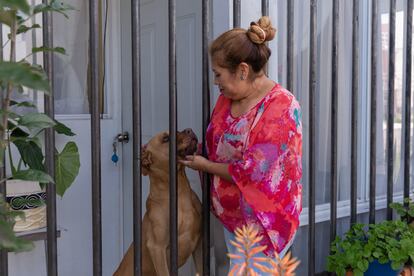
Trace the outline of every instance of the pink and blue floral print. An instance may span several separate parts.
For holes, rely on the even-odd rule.
[[[293,95],[277,83],[272,89],[256,106],[246,113],[238,117],[232,117],[231,112],[231,101],[223,96],[218,98],[206,135],[208,156],[211,161],[223,163],[229,163],[229,171],[235,183],[229,182],[217,176],[213,177],[211,188],[211,210],[231,233],[237,228],[247,224],[254,224],[259,230],[259,234],[263,236],[262,244],[267,245],[265,252],[267,256],[274,256],[274,252],[280,253],[291,243],[299,226],[299,218],[302,208],[302,187],[301,183],[302,169],[302,134],[301,113],[299,104]]]

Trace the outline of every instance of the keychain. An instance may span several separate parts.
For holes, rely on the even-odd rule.
[[[120,133],[115,136],[113,142],[112,147],[113,145],[113,155],[111,156],[111,160],[116,166],[119,159],[119,158],[117,154],[117,144],[120,143],[128,143],[129,139],[129,135],[127,131]]]
[[[116,166],[119,159],[118,155],[117,154],[117,149],[116,147],[117,143],[115,140],[113,143],[113,154],[111,158],[112,161]]]

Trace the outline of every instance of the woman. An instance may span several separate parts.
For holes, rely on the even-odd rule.
[[[228,242],[229,238],[233,240],[235,228],[248,224],[255,225],[263,237],[262,244],[268,246],[264,252],[268,256],[273,257],[277,252],[282,258],[291,245],[299,225],[299,216],[302,209],[302,187],[300,182],[302,174],[301,158],[302,154],[302,131],[300,107],[297,101],[291,93],[265,75],[264,68],[272,52],[264,42],[272,40],[276,32],[268,17],[263,17],[257,22],[252,22],[249,30],[233,29],[222,34],[209,46],[215,83],[219,88],[221,93],[214,108],[206,136],[208,159],[198,155],[188,157],[182,163],[193,169],[213,174],[211,189],[211,201],[212,211],[223,224],[229,251],[235,250]]]

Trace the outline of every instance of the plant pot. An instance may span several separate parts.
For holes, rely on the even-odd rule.
[[[14,231],[17,232],[30,231],[46,227],[46,207],[45,203],[46,197],[46,193],[40,187],[38,182],[18,180],[7,180],[7,201],[12,210],[20,211],[24,213],[25,219],[18,217],[15,220]]]
[[[370,263],[368,269],[364,274],[366,276],[379,276],[377,275],[386,276],[397,276],[399,273],[401,269],[395,270],[392,269],[391,264],[392,263],[381,264],[377,261],[379,260],[374,260],[374,261]]]

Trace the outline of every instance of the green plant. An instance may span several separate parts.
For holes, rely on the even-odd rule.
[[[47,96],[51,94],[49,82],[45,73],[41,66],[29,63],[28,58],[33,54],[46,51],[65,54],[65,50],[60,47],[49,48],[44,46],[33,48],[30,54],[20,60],[16,60],[16,37],[37,28],[41,28],[40,24],[30,24],[30,19],[37,14],[44,12],[58,12],[67,17],[65,12],[74,8],[59,1],[52,0],[47,4],[39,4],[31,7],[26,0],[0,0],[0,23],[9,28],[8,40],[1,46],[4,50],[8,44],[8,57],[0,62],[0,88],[2,95],[0,114],[0,164],[4,166],[3,162],[6,151],[8,153],[10,169],[10,174],[0,181],[4,182],[8,179],[15,179],[36,181],[42,184],[55,182],[57,194],[62,196],[72,183],[78,174],[80,165],[77,145],[73,142],[68,142],[61,151],[55,150],[55,179],[48,175],[45,171],[42,137],[46,129],[52,128],[59,134],[70,136],[76,135],[68,127],[42,113],[38,112],[34,103],[30,101],[16,101],[12,100],[13,93],[28,94],[32,89],[42,92]],[[4,211],[4,201],[0,220],[0,248],[6,248],[13,249],[13,246],[7,246],[7,242],[12,240],[18,244],[19,240],[14,239],[5,239],[2,233],[9,233],[13,223],[13,219],[17,213]],[[11,145],[15,146],[19,153],[19,160],[15,164],[12,153]],[[29,113],[22,113],[18,111],[18,107],[28,107],[34,110]]]
[[[328,271],[335,272],[339,275],[345,275],[346,271],[353,270],[357,275],[367,270],[369,264],[368,259],[371,253],[368,247],[365,249],[365,243],[367,239],[363,224],[354,224],[348,232],[346,232],[343,239],[337,236],[333,242],[331,248],[331,254],[328,258]]]
[[[345,234],[343,238],[337,237],[333,242],[331,248],[331,253],[328,257],[328,262],[327,267],[329,272],[335,272],[339,275],[343,275],[348,271],[352,270],[355,275],[363,275],[372,261],[377,260],[382,264],[389,263],[394,270],[400,269],[405,264],[411,264],[414,259],[414,230],[402,221],[397,220],[395,221],[384,221],[380,223],[367,225],[361,224],[356,224]]]
[[[22,212],[10,210],[7,205],[4,201],[2,197],[0,197],[0,239],[1,243],[0,244],[0,248],[3,248],[9,251],[17,252],[22,251],[27,251],[33,249],[33,244],[30,242],[16,237],[14,231],[13,233],[14,217],[21,216],[25,215]]]
[[[392,208],[400,215],[401,220],[405,221],[406,223],[412,225],[410,226],[414,228],[414,202],[409,198],[405,198],[403,204],[398,202],[391,203],[390,206]]]

